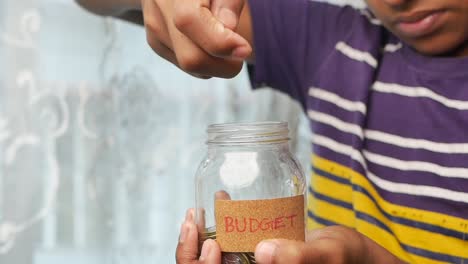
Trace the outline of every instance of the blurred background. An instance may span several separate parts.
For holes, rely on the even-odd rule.
[[[280,120],[289,122],[292,149],[308,172],[310,137],[307,121],[298,104],[283,95],[266,88],[252,92],[245,71],[233,80],[212,79],[207,81],[194,79],[153,54],[146,44],[144,30],[140,27],[107,18],[101,18],[87,13],[70,0],[1,0],[0,5],[0,264],[42,264],[75,263],[98,264],[123,263],[128,264],[175,263],[174,254],[179,231],[186,209],[194,205],[194,174],[205,151],[205,126],[214,123],[244,121]],[[361,5],[359,0],[333,2]]]

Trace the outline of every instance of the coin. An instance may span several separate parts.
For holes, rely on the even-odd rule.
[[[256,264],[255,258],[253,253],[243,253],[239,252],[233,253],[227,252],[223,252],[222,255],[222,264]],[[216,240],[216,231],[213,227],[205,230],[205,232],[200,236],[199,245],[200,250],[205,240],[210,239]]]

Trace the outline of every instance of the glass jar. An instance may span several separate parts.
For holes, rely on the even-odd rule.
[[[208,149],[207,154],[199,166],[196,176],[196,221],[199,233],[200,245],[207,239],[216,239],[220,245],[223,252],[223,263],[236,264],[256,263],[253,256],[254,246],[263,239],[276,238],[282,238],[304,240],[305,202],[306,183],[303,171],[299,163],[291,153],[289,149],[288,126],[287,122],[263,122],[261,123],[237,123],[210,125],[207,130],[208,134]],[[296,236],[290,237],[292,227],[296,229]],[[221,243],[221,235],[228,240]]]

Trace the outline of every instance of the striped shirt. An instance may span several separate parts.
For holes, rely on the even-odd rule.
[[[407,263],[468,263],[468,58],[431,58],[418,54],[385,29],[368,11],[303,0],[250,0],[257,59],[250,72],[253,85],[257,87],[267,85],[288,94],[300,102],[310,120],[313,148],[311,185],[309,189],[308,229],[338,224],[354,228],[375,241]]]

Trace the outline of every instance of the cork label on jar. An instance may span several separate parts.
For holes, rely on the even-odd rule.
[[[304,194],[292,197],[282,198],[267,200],[250,200],[244,201],[222,200],[216,200],[215,205],[216,229],[216,239],[220,246],[223,252],[254,252],[257,244],[262,240],[279,238],[305,241],[304,210]]]

